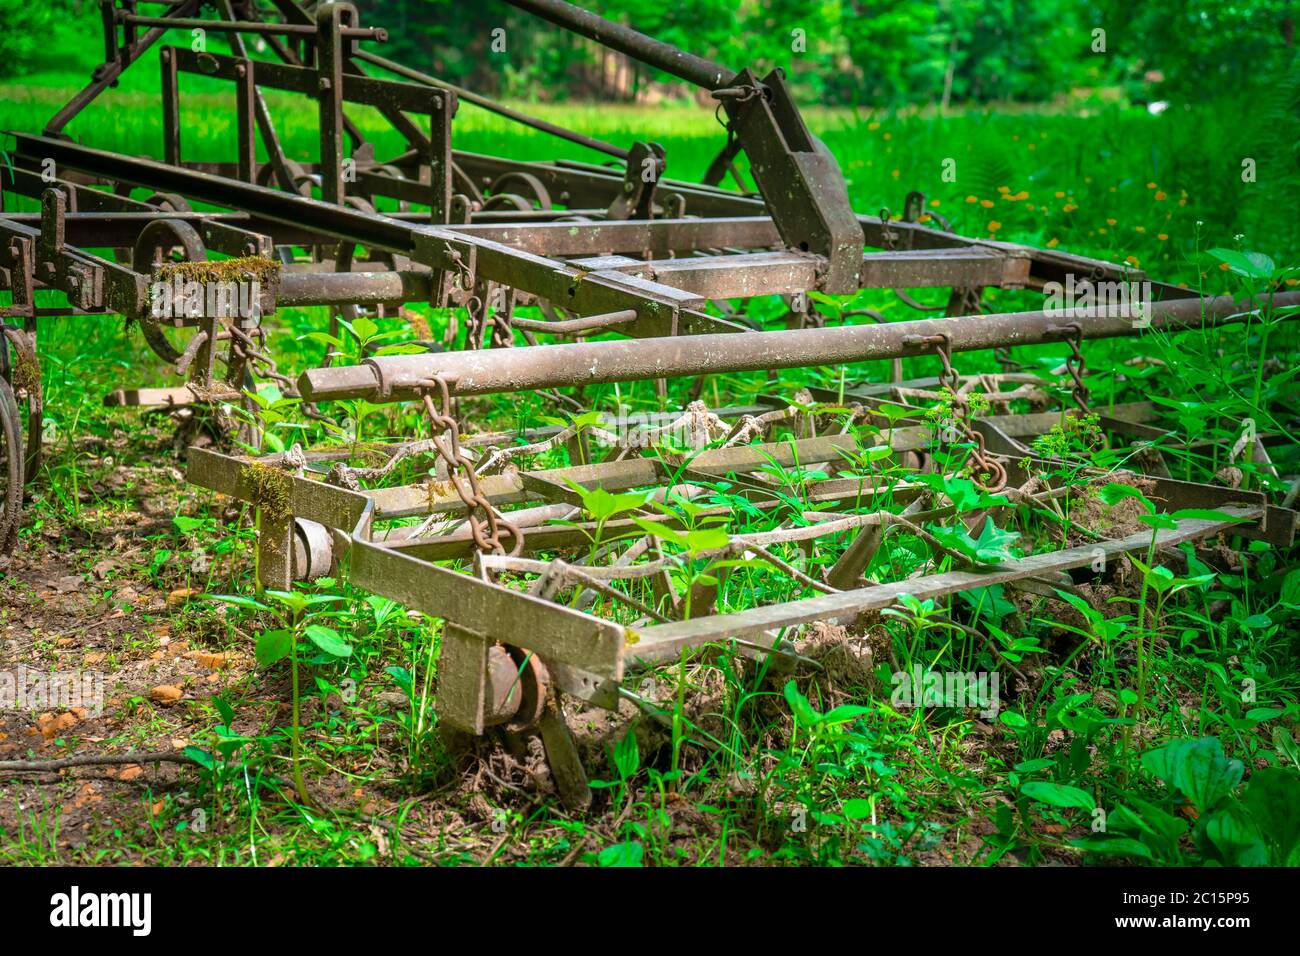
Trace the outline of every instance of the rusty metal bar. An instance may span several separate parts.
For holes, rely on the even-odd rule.
[[[904,592],[922,600],[973,588],[1013,582],[1052,571],[1063,571],[1092,565],[1100,551],[1107,557],[1151,547],[1154,534],[1142,531],[1120,539],[1111,539],[1054,552],[1033,555],[983,571],[958,571],[873,586],[705,618],[697,618],[640,629],[636,645],[627,654],[644,665],[675,658],[681,649],[709,642],[759,635],[770,631],[816,621],[835,622],[856,617],[863,612],[892,606]],[[1233,529],[1240,520],[1257,519],[1263,510],[1226,507],[1219,509],[1233,517],[1232,521],[1192,519],[1178,521],[1176,529],[1159,530],[1154,536],[1155,547],[1162,548]]]
[[[267,36],[316,36],[318,31],[314,26],[299,24],[175,17],[157,17],[121,13],[116,21],[124,25],[183,30],[200,29],[226,33],[242,33]],[[340,35],[349,39],[382,42],[387,41],[387,31],[383,28],[344,27]]]
[[[433,273],[429,272],[406,271],[326,273],[285,271],[281,274],[276,294],[276,307],[350,304],[358,305],[397,304],[429,301],[432,296]]]
[[[198,9],[199,0],[185,0],[175,6],[167,16],[161,18],[163,25],[153,27],[142,36],[131,38],[121,48],[117,47],[111,8],[105,6],[105,45],[111,52],[105,62],[96,68],[91,82],[53,116],[44,128],[48,135],[59,135],[66,125],[107,89],[115,85],[123,72],[164,36],[168,29],[186,15]]]
[[[432,356],[385,356],[356,366],[308,370],[298,381],[305,397],[315,400],[365,398],[373,402],[411,399],[424,382],[438,375],[450,384],[454,395],[465,396],[573,385],[602,384],[634,380],[851,363],[932,353],[934,336],[946,336],[951,353],[1059,341],[1062,322],[1078,321],[1083,339],[1120,337],[1139,334],[1147,328],[1166,331],[1241,322],[1265,303],[1220,298],[1151,303],[1141,319],[1122,313],[1070,319],[1044,311],[970,316],[883,324],[762,332],[738,336],[711,335],[544,346],[527,350],[496,350]],[[1279,310],[1300,304],[1300,292],[1272,295],[1271,305]]]
[[[98,150],[63,141],[13,133],[23,157],[53,156],[61,167],[78,169],[141,185],[178,192],[216,204],[253,212],[272,220],[311,227],[324,234],[407,255],[431,267],[456,274],[472,270],[480,277],[545,297],[582,313],[606,312],[634,308],[639,319],[627,327],[628,333],[656,335],[724,330],[739,331],[739,327],[694,311],[702,302],[699,298],[671,287],[613,273],[592,274],[496,243],[433,226],[412,224],[397,219],[234,180]]]
[[[628,151],[614,145],[554,124],[506,106],[491,99],[368,51],[358,49],[352,58],[381,68],[409,80],[454,93],[459,99],[520,124],[619,159],[627,159]]]
[[[709,90],[719,89],[731,78],[736,75],[736,71],[647,36],[629,27],[610,22],[599,16],[562,0],[505,0],[511,5],[592,40],[648,65]]]

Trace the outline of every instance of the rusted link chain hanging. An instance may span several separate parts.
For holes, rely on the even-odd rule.
[[[227,330],[230,334],[232,361],[230,377],[235,378],[238,370],[249,369],[254,376],[275,382],[285,397],[300,398],[300,392],[295,381],[278,370],[278,364],[265,349],[264,343],[259,347],[259,339],[264,339],[265,334],[260,327],[250,333],[234,323],[230,323]],[[312,403],[302,402],[300,407],[305,416],[322,421],[325,417]],[[239,388],[241,384],[232,380],[231,387]]]
[[[1072,353],[1066,359],[1066,369],[1072,380],[1072,396],[1076,404],[1083,413],[1091,414],[1090,400],[1091,394],[1084,378],[1088,371],[1086,361],[1081,351],[1082,329],[1080,323],[1072,323],[1051,329],[1064,335]]]
[[[480,552],[517,555],[522,551],[523,531],[500,513],[483,492],[469,456],[463,450],[460,443],[459,426],[453,414],[449,387],[444,379],[435,377],[422,383],[420,396],[433,431],[431,437],[439,456],[446,465],[448,477],[465,506],[468,526],[476,546]],[[508,550],[502,542],[502,532],[513,542]],[[434,400],[434,392],[438,397],[438,405]]]
[[[1007,484],[1007,474],[1005,468],[994,458],[987,453],[983,434],[971,425],[971,409],[967,395],[959,389],[960,376],[953,366],[951,360],[949,336],[943,333],[921,338],[913,344],[924,344],[934,348],[942,363],[943,369],[939,376],[940,385],[948,392],[948,399],[955,419],[954,424],[964,441],[970,443],[969,461],[972,480],[980,487],[991,493],[1000,492]]]

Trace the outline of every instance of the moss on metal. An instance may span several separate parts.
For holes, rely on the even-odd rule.
[[[265,282],[277,281],[283,265],[279,262],[266,257],[248,256],[213,261],[164,263],[157,272],[157,278],[163,281],[171,281],[178,278],[185,282],[193,281],[203,283],[252,281]]]
[[[292,477],[287,473],[277,468],[257,463],[248,463],[241,472],[241,480],[251,488],[249,500],[262,511],[265,517],[271,520],[278,520],[287,517],[290,512],[289,505],[292,488]]]

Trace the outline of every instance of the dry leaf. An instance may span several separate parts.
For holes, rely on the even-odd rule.
[[[199,666],[213,670],[217,670],[229,663],[234,656],[228,653],[217,653],[200,650],[189,651],[184,656],[189,659],[194,660]]]
[[[176,703],[183,698],[183,692],[180,687],[173,685],[159,685],[151,689],[150,695],[153,700],[164,705],[171,705]]]
[[[57,716],[52,713],[45,713],[38,716],[37,720],[40,734],[47,740],[54,738],[77,723],[78,717],[72,712],[66,712]]]
[[[98,793],[94,784],[90,783],[85,783],[75,796],[73,802],[75,808],[83,808],[91,803],[104,800],[102,794]]]
[[[121,563],[117,559],[111,558],[106,558],[95,563],[92,567],[92,573],[96,579],[103,580],[112,572],[117,570],[121,567]]]
[[[81,590],[84,583],[83,576],[79,575],[69,575],[61,577],[49,583],[57,593],[68,593]]]

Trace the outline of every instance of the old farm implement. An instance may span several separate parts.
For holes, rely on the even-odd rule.
[[[122,313],[186,383],[114,392],[112,404],[238,406],[258,379],[271,379],[319,416],[336,400],[416,404],[427,421],[420,434],[384,447],[339,445],[252,456],[193,449],[189,480],[257,506],[261,583],[279,588],[341,568],[355,584],[442,620],[438,707],[443,725],[478,735],[495,726],[539,729],[567,800],[582,804],[587,791],[558,695],[616,707],[626,673],[709,643],[785,657],[801,624],[856,620],[909,594],[922,600],[987,586],[1068,591],[1127,552],[1231,534],[1290,544],[1296,517],[1259,491],[1174,480],[1154,452],[1142,487],[1165,510],[1216,511],[1117,536],[1070,530],[1057,500],[1067,493],[1034,439],[1090,414],[1081,348],[1087,340],[1238,322],[1258,313],[1259,303],[1197,298],[1121,265],[950,232],[912,193],[901,216],[855,214],[836,160],[804,124],[780,69],[761,76],[702,59],[557,0],[510,0],[513,5],[710,92],[725,120],[726,138],[700,184],[669,178],[670,155],[651,141],[614,146],[537,119],[372,53],[383,31],[362,26],[350,4],[173,0],[147,16],[138,2],[103,3],[106,62],[39,136],[15,132],[12,166],[0,172],[1,195],[39,203],[39,211],[0,213],[0,287],[11,292],[0,398],[6,485],[0,539],[12,549],[24,476],[33,476],[40,447],[40,379],[35,350],[37,323],[55,316]],[[657,382],[752,371],[892,362],[893,382],[711,409],[698,400],[650,425],[597,416],[519,435],[475,434],[461,416],[462,399],[635,381]],[[266,345],[264,322],[283,305],[323,305],[340,319],[414,303],[457,310],[465,325],[463,349],[381,356],[308,370],[295,381],[278,368]],[[162,142],[155,160],[74,143],[64,127],[152,50],[162,71]],[[525,162],[455,149],[455,117],[464,102],[601,154],[603,163]],[[183,155],[181,77],[196,74],[230,83],[239,151],[234,162],[199,162]],[[950,289],[943,318],[829,326],[812,293],[921,289]],[[957,354],[1055,342],[1069,349],[1074,411],[1056,410],[1036,375],[960,375]],[[1074,281],[1151,289],[1150,300],[1098,309],[982,314],[984,288],[1037,290]],[[271,105],[292,94],[317,103],[319,155],[291,157],[281,143]],[[1108,407],[1094,420],[1097,442],[1148,443],[1164,434],[1149,403]],[[1062,518],[1055,548],[963,550],[962,540],[996,539],[1028,512]],[[891,535],[928,536],[946,567],[891,568],[877,560]],[[406,146],[383,158],[348,114],[360,106],[383,117]],[[745,303],[783,296],[786,330],[756,330]],[[231,52],[161,44],[170,29],[222,34]],[[901,359],[929,355],[940,377],[902,382]],[[741,580],[764,600],[730,614],[727,590]],[[926,527],[942,520],[969,528],[968,539],[938,540]],[[595,489],[628,494],[615,514],[590,500]],[[1268,434],[1252,437],[1252,461],[1267,462]],[[779,516],[763,530],[745,531],[747,515]],[[26,467],[17,398],[28,402]],[[781,469],[808,471],[793,495]],[[1270,307],[1295,306],[1300,295],[1278,294]],[[568,464],[529,464],[559,452]]]
[[[702,184],[668,178],[664,150],[648,141],[617,146],[544,122],[369,52],[384,31],[360,26],[351,6],[276,0],[269,12],[252,3],[182,1],[147,16],[138,3],[103,3],[105,58],[89,85],[50,120],[41,135],[11,134],[17,145],[0,174],[0,289],[9,290],[5,387],[27,403],[26,468],[11,397],[0,397],[5,424],[5,507],[0,537],[11,549],[18,522],[21,476],[34,477],[40,457],[41,401],[35,339],[42,318],[112,312],[126,316],[186,384],[115,391],[110,403],[165,406],[232,401],[257,377],[294,390],[264,347],[262,316],[288,305],[328,305],[342,318],[412,302],[465,308],[466,347],[503,347],[606,332],[648,337],[745,330],[743,301],[755,296],[786,296],[796,325],[825,321],[805,293],[931,287],[952,288],[949,314],[978,311],[980,289],[1034,287],[1072,275],[1111,282],[1144,278],[1111,264],[1021,246],[964,238],[925,224],[921,197],[912,195],[901,218],[854,215],[835,160],[806,128],[778,70],[762,78],[713,64],[563,4],[515,4],[712,91],[727,119],[727,137]],[[64,130],[127,70],[154,53],[162,76],[161,141],[155,161],[75,143]],[[565,161],[536,164],[453,149],[453,118],[464,102],[593,151],[614,166]],[[238,155],[233,162],[200,162],[184,158],[182,78],[197,75],[230,83]],[[317,156],[289,157],[270,104],[295,96],[315,103],[321,137]],[[376,111],[406,145],[397,155],[380,157],[347,111]],[[225,36],[230,53],[208,52],[206,35]],[[749,185],[735,163],[743,151],[755,183]],[[218,295],[186,296],[192,282]],[[530,304],[542,310],[536,319],[516,314]],[[268,49],[263,59],[250,56],[251,41]],[[189,41],[183,46],[163,45],[168,34]],[[731,175],[743,192],[720,188]]]
[[[1122,573],[1126,552],[1153,550],[1179,558],[1174,546],[1229,533],[1286,547],[1295,540],[1296,512],[1272,504],[1265,492],[1175,480],[1155,453],[1149,475],[1111,474],[1043,455],[1034,439],[1084,418],[1056,410],[1010,412],[1012,406],[1051,406],[1029,377],[958,374],[952,355],[1012,341],[1033,344],[1131,334],[1130,317],[1099,318],[1063,328],[1051,314],[1030,312],[851,327],[582,343],[535,348],[373,358],[360,365],[307,371],[299,381],[304,396],[319,402],[349,398],[421,404],[428,419],[428,436],[366,454],[359,464],[348,446],[252,458],[194,449],[189,479],[260,508],[259,568],[265,585],[278,587],[346,565],[351,583],[443,620],[438,709],[443,726],[476,735],[498,726],[539,731],[564,799],[581,806],[590,797],[558,694],[614,709],[622,696],[655,713],[655,705],[623,687],[626,676],[706,645],[725,645],[742,654],[793,657],[793,637],[809,622],[861,622],[907,595],[924,602],[991,585],[1049,595]],[[699,401],[662,421],[625,427],[603,420],[525,434],[461,436],[452,412],[456,399],[542,388],[887,359],[929,352],[943,365],[938,379],[861,386],[788,404],[710,410]],[[1071,493],[1062,465],[1092,485],[1129,481],[1171,516],[1154,532],[1144,524],[1109,535],[1070,523],[1059,503]],[[958,522],[972,537],[995,539],[1030,514],[1057,516],[1055,546],[1021,555],[987,553],[935,538],[934,522]],[[1138,458],[1159,429],[1155,405],[1139,403],[1111,406],[1095,418],[1097,432]],[[1148,320],[1160,331],[1239,320],[1252,310],[1227,300],[1183,300],[1154,306]],[[934,558],[903,574],[880,557],[898,534],[921,536],[935,547]],[[567,442],[569,465],[533,468],[527,464]],[[766,596],[758,605],[727,611],[737,594]],[[1256,462],[1279,435],[1252,435]],[[943,475],[957,453],[971,479]],[[945,419],[926,412],[934,398],[946,402]],[[1087,386],[1076,386],[1074,401],[1087,408]],[[763,530],[744,531],[757,515]]]

